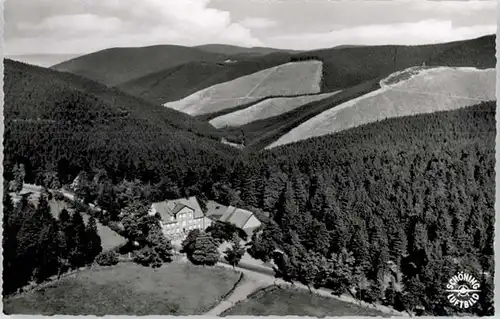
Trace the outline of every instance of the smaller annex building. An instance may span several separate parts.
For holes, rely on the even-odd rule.
[[[212,224],[212,220],[206,216],[202,210],[197,198],[193,196],[188,198],[183,198],[154,203],[150,206],[149,214],[152,215],[159,214],[161,218],[160,222],[165,236],[173,240],[183,239],[191,229],[205,229]]]
[[[214,201],[209,201],[207,204],[207,216],[212,219],[215,220],[232,224],[238,228],[246,232],[250,236],[254,233],[252,232],[262,224],[256,217],[254,213],[248,210],[239,208],[232,206],[225,206],[218,203]]]

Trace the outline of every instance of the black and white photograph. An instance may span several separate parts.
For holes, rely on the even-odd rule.
[[[2,0],[3,75],[2,306],[4,315],[90,315],[249,316],[359,317],[494,316],[495,234],[496,63],[497,0],[446,1],[428,0]]]

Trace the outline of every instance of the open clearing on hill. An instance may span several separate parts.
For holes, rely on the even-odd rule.
[[[71,277],[62,279],[49,286],[29,294],[19,296],[4,300],[4,312],[8,314],[68,315],[199,315],[207,311],[217,304],[220,298],[227,294],[234,286],[239,278],[240,274],[225,268],[213,267],[200,267],[185,263],[178,263],[166,264],[156,270],[131,263],[122,263],[113,267],[82,271]]]
[[[197,92],[178,101],[165,103],[164,106],[192,115],[198,115],[216,112],[243,104],[252,102],[268,96],[279,96],[309,94],[319,93],[321,88],[322,68],[322,62],[318,61],[305,61],[301,62],[291,62],[267,69],[226,82],[212,86]]]
[[[334,92],[332,93],[326,93],[322,94],[293,97],[289,97],[271,98],[255,104],[247,108],[214,118],[209,123],[216,128],[220,128],[230,126],[232,127],[244,125],[255,121],[272,117],[291,111],[303,105],[329,97],[339,92]]]
[[[398,72],[380,82],[381,88],[328,110],[320,114],[296,127],[266,148],[270,148],[318,136],[326,135],[357,126],[389,118],[456,109],[475,104],[483,101],[496,100],[495,90],[496,74],[495,69],[488,69],[437,67],[438,68],[416,70],[415,68],[408,69],[407,72]]]
[[[376,310],[363,307],[343,301],[308,293],[307,291],[286,289],[282,289],[272,286],[255,292],[245,301],[238,303],[233,307],[221,314],[221,316],[265,316],[272,315],[278,316],[282,315],[309,316],[317,317],[332,316],[390,316]]]

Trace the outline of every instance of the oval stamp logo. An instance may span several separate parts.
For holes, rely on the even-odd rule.
[[[476,304],[479,299],[480,285],[478,281],[475,277],[471,275],[466,273],[461,272],[451,278],[450,279],[446,287],[446,292],[450,292],[447,296],[448,301],[453,305],[463,309],[467,309],[471,307]]]

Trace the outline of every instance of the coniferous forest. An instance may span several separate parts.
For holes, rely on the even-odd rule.
[[[3,239],[4,272],[3,289],[4,295],[8,295],[31,282],[40,283],[53,276],[60,276],[64,273],[91,264],[102,251],[101,240],[97,233],[96,219],[91,217],[86,225],[79,210],[70,214],[67,210],[63,209],[57,219],[51,214],[46,194],[41,195],[36,204],[30,203],[26,197],[22,197],[20,202],[15,206],[8,192],[4,192],[3,200],[4,210],[3,228],[4,226]]]
[[[246,208],[255,208],[268,213],[261,230],[252,237],[247,251],[255,258],[276,263],[276,277],[314,287],[326,287],[338,294],[352,293],[362,300],[387,304],[399,310],[415,311],[423,308],[425,314],[448,315],[457,310],[449,305],[444,291],[447,280],[460,270],[473,274],[481,283],[481,300],[473,310],[478,315],[493,314],[494,238],[495,116],[496,102],[488,102],[458,110],[386,120],[327,136],[319,137],[264,151],[244,153],[218,142],[218,132],[188,117],[175,118],[176,113],[124,95],[112,102],[108,88],[98,87],[92,95],[83,94],[81,87],[63,87],[56,76],[48,80],[46,88],[55,86],[62,89],[52,95],[44,93],[44,102],[40,102],[44,85],[37,85],[35,91],[22,93],[22,103],[9,97],[9,92],[39,78],[23,75],[22,65],[7,64],[6,82],[5,163],[5,180],[15,180],[15,167],[22,163],[26,170],[25,181],[50,188],[54,185],[70,185],[78,175],[85,202],[97,202],[110,215],[98,217],[116,220],[130,204],[120,196],[127,189],[138,193],[135,199],[147,204],[153,201],[189,195]],[[77,214],[53,219],[43,197],[36,207],[24,201],[14,207],[7,195],[4,199],[4,278],[15,278],[3,286],[5,291],[12,291],[33,279],[41,281],[67,268],[84,266],[99,253],[97,244],[92,245],[92,226],[84,226]],[[41,237],[35,246],[29,239],[30,233]],[[92,256],[87,256],[88,247],[96,247]],[[142,105],[141,113],[133,110]],[[37,260],[34,265],[25,260]]]

